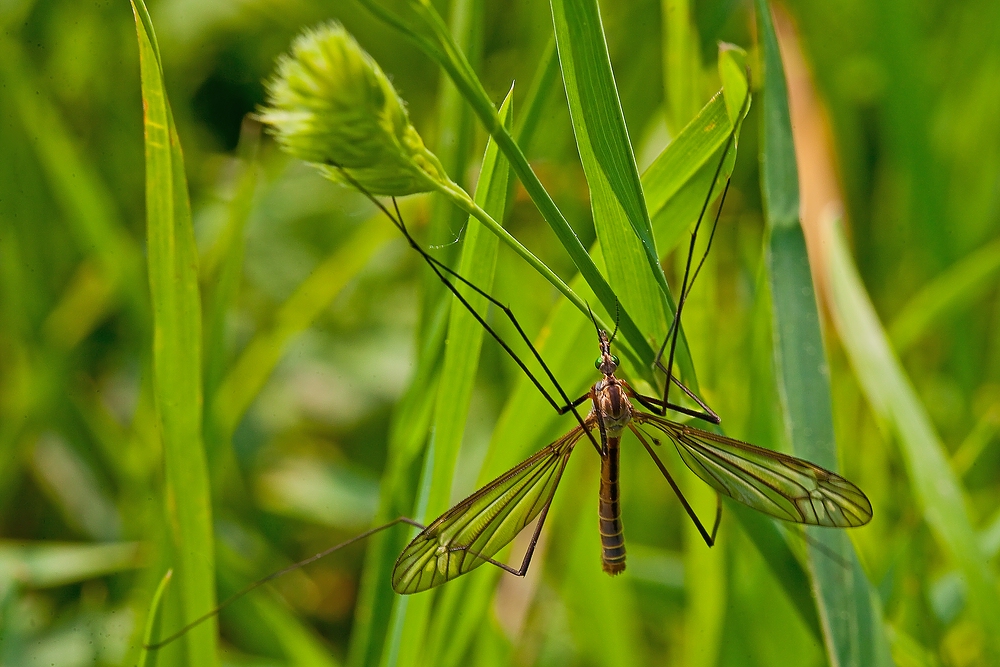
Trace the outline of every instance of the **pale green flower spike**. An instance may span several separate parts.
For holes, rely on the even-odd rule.
[[[307,31],[296,39],[289,55],[282,56],[278,63],[276,76],[267,83],[268,106],[262,110],[262,120],[270,126],[280,145],[293,156],[317,164],[330,179],[344,182],[339,166],[372,194],[398,196],[433,190],[444,191],[454,198],[460,188],[449,179],[436,156],[428,150],[410,121],[404,103],[383,71],[340,24],[334,22]],[[469,198],[463,191],[458,199]]]

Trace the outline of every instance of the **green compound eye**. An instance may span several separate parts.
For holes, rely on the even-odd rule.
[[[619,358],[615,355],[611,355],[611,357],[613,364],[617,367],[619,364]]]
[[[594,363],[596,369],[600,370],[603,358],[604,357],[598,357],[595,362],[595,365]]]

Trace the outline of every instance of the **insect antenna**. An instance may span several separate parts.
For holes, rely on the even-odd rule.
[[[619,300],[616,297],[615,306],[615,326],[614,330],[610,336],[609,343],[613,342],[619,330],[620,304]]]

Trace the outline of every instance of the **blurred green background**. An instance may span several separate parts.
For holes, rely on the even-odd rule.
[[[204,304],[205,439],[220,599],[260,576],[365,530],[379,511],[392,437],[423,447],[428,422],[414,405],[435,386],[432,322],[441,315],[442,289],[419,259],[361,197],[289,159],[245,115],[257,109],[276,58],[302,29],[331,18],[341,21],[392,78],[422,136],[471,192],[487,135],[444,85],[440,70],[418,47],[354,2],[166,0],[150,3],[170,101],[185,155]],[[849,342],[860,325],[821,306],[842,472],[869,493],[875,521],[850,534],[881,611],[893,660],[900,665],[997,665],[982,614],[1000,608],[997,589],[970,592],[963,574],[979,564],[995,578],[1000,550],[1000,291],[1000,8],[991,0],[903,2],[786,2],[818,97],[844,204],[844,225],[853,261],[918,400],[904,404],[882,371]],[[151,313],[146,269],[143,122],[135,23],[128,3],[13,0],[0,4],[0,648],[0,665],[136,665],[153,590],[171,564],[162,456],[151,398]],[[447,656],[439,664],[822,665],[828,654],[735,519],[724,517],[718,546],[707,553],[656,470],[633,448],[623,453],[624,516],[631,568],[613,581],[596,571],[596,461],[578,453],[559,492],[561,501],[527,585],[502,583],[482,623],[462,628],[429,624],[400,639],[371,608],[395,603],[386,581],[361,581],[366,547],[356,545],[275,583],[223,612],[221,661],[233,665],[425,664],[427,654]],[[740,138],[740,154],[715,244],[684,321],[705,396],[724,420],[727,434],[780,450],[785,440],[774,376],[763,260],[766,241],[758,159],[761,106],[756,99]],[[757,79],[759,52],[752,4],[732,1],[632,0],[602,3],[604,29],[637,162],[642,171],[720,86],[714,67],[719,39],[747,49]],[[515,116],[548,47],[553,25],[547,2],[473,2],[463,44],[488,93],[497,104],[516,80]],[[527,153],[538,175],[586,245],[594,241],[587,187],[558,78]],[[523,378],[494,342],[485,342],[451,498],[471,492],[497,421]],[[500,250],[493,292],[536,338],[561,298],[507,249]],[[403,202],[407,223],[447,262],[455,259],[465,218],[429,195]],[[576,270],[522,189],[516,189],[506,227],[567,280]],[[392,493],[414,503],[420,455],[394,474]],[[959,559],[947,527],[953,521],[970,525],[977,538]],[[946,456],[947,465],[919,476],[921,450]],[[570,425],[564,418],[524,447],[530,452]],[[439,648],[462,631],[468,634],[457,656]],[[177,647],[158,656],[161,664],[187,664]],[[169,610],[159,624],[161,637],[182,623]],[[932,505],[941,496],[967,513],[957,517]],[[665,265],[673,285],[681,262],[676,257]],[[804,542],[783,526],[795,552]]]

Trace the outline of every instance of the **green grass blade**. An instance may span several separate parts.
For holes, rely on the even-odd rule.
[[[182,152],[163,84],[161,65],[156,53],[151,22],[142,0],[133,3],[139,46],[145,124],[147,220],[147,258],[153,317],[153,348],[154,394],[164,452],[166,487],[165,505],[175,554],[180,603],[185,621],[192,619],[215,607],[214,550],[211,517],[211,499],[205,453],[202,440],[202,407],[201,310],[197,270],[197,253],[194,241]],[[184,637],[189,663],[209,667],[217,663],[216,643],[217,625],[213,619],[194,629]]]
[[[400,402],[393,419],[393,427],[389,442],[389,459],[381,486],[380,506],[374,524],[379,525],[400,516],[412,515],[415,480],[411,480],[411,471],[418,456],[423,453],[433,414],[439,376],[437,371],[439,352],[444,345],[445,317],[439,317],[437,326],[428,327],[426,343],[410,388]],[[380,533],[372,537],[367,552],[347,664],[354,666],[379,664],[382,652],[389,643],[385,639],[397,604],[405,601],[394,593],[389,582],[395,561],[412,535],[404,526],[387,533]]]
[[[743,65],[745,53],[727,46],[720,49],[719,68],[725,87],[707,103],[681,132],[660,154],[642,175],[642,185],[652,217],[652,224],[662,258],[671,251],[695,222],[703,206],[725,146],[735,123],[737,124],[735,142],[750,104],[746,97],[749,85]],[[697,390],[698,385],[683,329],[678,347],[677,361],[683,378],[690,388]],[[721,195],[726,180],[731,174],[735,164],[736,152],[734,148],[727,156],[709,199],[714,200]]]
[[[381,523],[403,515],[414,516],[414,481],[410,479],[410,472],[417,457],[423,453],[431,428],[441,374],[439,366],[445,339],[452,296],[448,292],[429,313],[423,332],[423,343],[417,368],[408,391],[400,402],[393,419],[393,428],[389,441],[389,461],[383,479],[381,498],[376,523]],[[401,528],[392,535],[374,536],[366,558],[361,599],[355,621],[361,625],[352,635],[349,665],[396,664],[413,660],[412,656],[399,658],[404,619],[415,614],[425,623],[428,619],[428,611],[417,602],[420,611],[410,609],[410,599],[397,596],[392,590],[389,583],[395,560],[413,534],[411,530]],[[423,639],[417,630],[417,639],[410,643],[421,646]],[[410,634],[422,626],[411,621]],[[436,289],[423,291],[427,300]],[[440,284],[436,276],[431,275],[434,283]]]
[[[173,570],[167,570],[155,590],[150,603],[143,634],[143,646],[139,655],[138,667],[145,667],[156,664],[156,655],[144,648],[158,640],[154,636],[159,626],[161,602],[164,594],[173,574]]]
[[[485,606],[490,595],[495,579],[487,575],[480,577],[464,577],[452,582],[439,593],[438,609],[431,630],[428,653],[440,667],[448,667],[462,664],[476,638],[482,630],[482,617],[478,614]],[[550,88],[555,82],[559,71],[554,40],[551,39],[537,68],[526,99],[525,110],[520,116],[520,126],[515,132],[520,145],[526,147],[531,144],[531,136],[545,107]],[[507,207],[512,200],[514,184],[510,182],[507,197]],[[489,480],[480,478],[481,483]]]
[[[360,0],[368,10],[415,42],[425,53],[443,67],[506,157],[537,208],[558,238],[607,313],[615,313],[617,300],[615,293],[564,216],[543,186],[509,131],[500,121],[493,104],[468,61],[457,46],[432,4],[419,2],[404,3],[405,15],[391,12],[373,0]],[[628,312],[620,310],[620,327],[622,335],[629,345],[624,351],[633,356],[638,368],[649,368],[653,360],[653,350]],[[585,303],[576,302],[578,309],[589,317]]]
[[[783,68],[769,8],[764,0],[758,0],[756,6],[764,69],[764,88],[761,169],[766,218],[770,236],[766,250],[771,292],[775,363],[786,428],[794,453],[825,468],[836,470],[837,461],[828,370],[804,237],[799,221],[799,188]],[[846,532],[811,528],[808,560],[828,657],[832,665],[857,667],[889,663],[883,624],[876,603],[876,594],[868,583]],[[826,552],[833,552],[842,562],[833,559]]]
[[[969,513],[966,495],[958,478],[949,464],[947,452],[891,346],[851,259],[842,233],[837,229],[827,247],[831,307],[838,333],[863,391],[875,414],[887,423],[896,435],[913,491],[924,518],[938,542],[958,566],[964,579],[971,610],[982,629],[990,662],[1000,661],[1000,597],[995,576],[982,552]]]
[[[731,129],[727,114],[724,96],[720,93],[715,96],[653,162],[641,176],[648,206],[655,226],[670,200],[677,196],[683,185],[688,184],[698,171],[711,164],[711,158],[721,150]],[[702,199],[708,188],[707,183],[700,190]],[[676,226],[685,230],[688,225],[678,222]]]
[[[142,555],[139,543],[62,543],[47,541],[27,543],[20,542],[8,543],[4,540],[0,545],[0,570],[5,578],[11,576],[24,586],[36,589],[56,587],[98,578],[114,573],[142,567]]]
[[[433,464],[425,470],[430,476],[424,480],[429,489],[424,506],[416,518],[426,524],[448,508],[451,503],[451,486],[464,432],[483,338],[486,334],[479,322],[457,300],[452,303],[445,353],[436,404],[428,456],[433,456]],[[486,292],[492,287],[498,239],[470,217],[457,273]],[[400,614],[405,619],[397,623],[399,635],[403,640],[398,665],[436,663],[425,651],[435,647],[424,648],[430,617],[430,604],[436,593],[425,593],[414,597]],[[509,168],[494,141],[489,141],[487,147],[475,194],[477,203],[495,218],[502,220],[505,212],[508,188]],[[458,289],[479,313],[487,312],[488,301],[461,284]],[[501,118],[510,124],[512,90],[500,110]]]
[[[551,6],[561,67],[577,145],[589,186],[595,227],[605,260],[609,279],[624,307],[631,314],[651,345],[658,346],[667,330],[667,283],[659,263],[649,217],[611,66],[597,1],[588,0],[567,6],[563,0],[552,0]]]
[[[430,269],[421,264],[422,302],[421,325],[418,340],[422,341],[417,368],[409,389],[396,410],[389,446],[390,455],[383,483],[377,522],[389,521],[401,515],[413,516],[413,492],[410,473],[414,460],[427,444],[441,370],[440,366],[453,296]],[[379,660],[393,610],[399,599],[389,585],[394,564],[412,531],[401,528],[390,535],[377,535],[368,551],[359,609],[355,616],[356,629],[352,633],[349,660],[351,665],[374,664]],[[447,172],[461,178],[469,172],[475,126],[472,112],[452,82],[443,79],[438,95],[439,130],[435,152]],[[438,259],[453,267],[458,246],[451,243],[455,233],[464,226],[466,219],[462,211],[441,197],[435,197],[425,244],[445,246],[435,253]],[[457,45],[474,62],[478,62],[482,51],[483,7],[481,0],[463,0],[452,4],[450,21]]]

